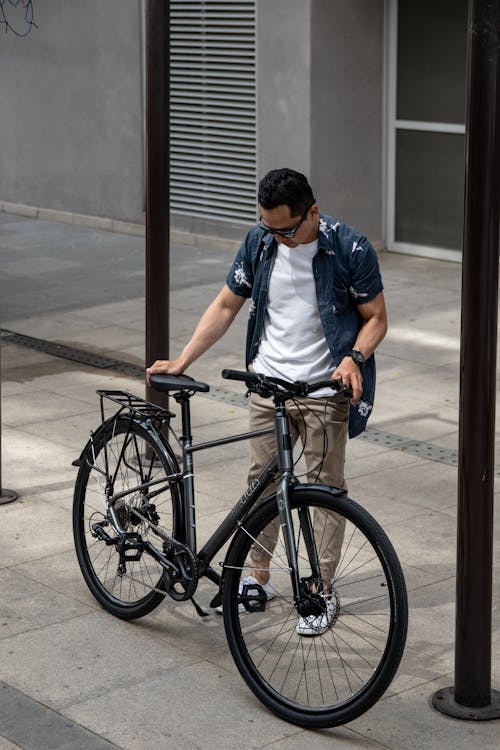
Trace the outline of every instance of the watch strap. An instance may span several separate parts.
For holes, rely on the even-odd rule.
[[[362,368],[365,363],[366,363],[367,359],[360,351],[354,349],[348,352],[348,354],[359,367]]]

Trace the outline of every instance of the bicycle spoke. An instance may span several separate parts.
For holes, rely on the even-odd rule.
[[[92,592],[103,606],[122,616],[139,616],[158,604],[164,595],[161,583],[164,569],[142,546],[145,541],[163,552],[163,541],[155,532],[157,526],[171,536],[174,525],[174,506],[171,493],[179,491],[167,477],[176,477],[179,471],[174,459],[170,458],[154,435],[128,418],[114,420],[105,434],[101,434],[91,442],[88,461],[82,463],[75,493],[74,524],[77,553],[86,580]],[[114,510],[121,526],[130,536],[132,545],[140,540],[121,560],[113,540],[118,542],[119,534],[113,527],[108,512],[109,495],[113,498]],[[140,515],[134,514],[134,508]]]
[[[389,577],[379,549],[389,544],[378,529],[376,544],[372,541],[366,511],[351,509],[352,501],[332,498],[331,504],[325,496],[312,490],[302,491],[303,501],[290,502],[302,597],[308,595],[302,617],[297,611],[284,539],[280,530],[277,539],[270,530],[275,528],[276,508],[270,501],[247,519],[227,562],[224,586],[224,616],[231,649],[240,670],[260,699],[278,713],[304,725],[331,726],[363,711],[387,685],[399,662],[406,629],[406,595],[402,587],[399,612],[394,609],[393,578],[399,575],[399,585],[405,586],[396,568]],[[261,606],[252,586],[248,588],[248,611],[241,597],[234,599],[241,578],[252,574],[252,555],[258,555],[259,562],[263,552],[267,554],[271,576],[268,588],[271,597]],[[318,559],[321,572],[319,581],[317,573]],[[266,568],[265,563],[258,562],[261,571]],[[276,542],[262,543],[262,537]],[[391,565],[397,566],[393,556]],[[396,651],[390,647],[393,640]]]

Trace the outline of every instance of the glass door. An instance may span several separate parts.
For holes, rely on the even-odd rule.
[[[463,221],[464,157],[466,81],[467,0],[388,0],[388,31],[387,204],[387,245],[389,250],[446,259],[461,260]]]

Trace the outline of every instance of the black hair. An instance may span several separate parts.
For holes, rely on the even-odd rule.
[[[303,214],[315,201],[314,195],[306,177],[300,173],[288,168],[282,168],[269,171],[260,181],[258,193],[258,202],[264,209],[271,209],[284,204],[289,207],[291,216],[298,216]]]

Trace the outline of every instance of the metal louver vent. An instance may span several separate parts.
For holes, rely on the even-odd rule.
[[[187,1],[171,0],[171,208],[178,213],[221,220],[253,222],[256,216],[256,1],[224,2],[212,0]]]

